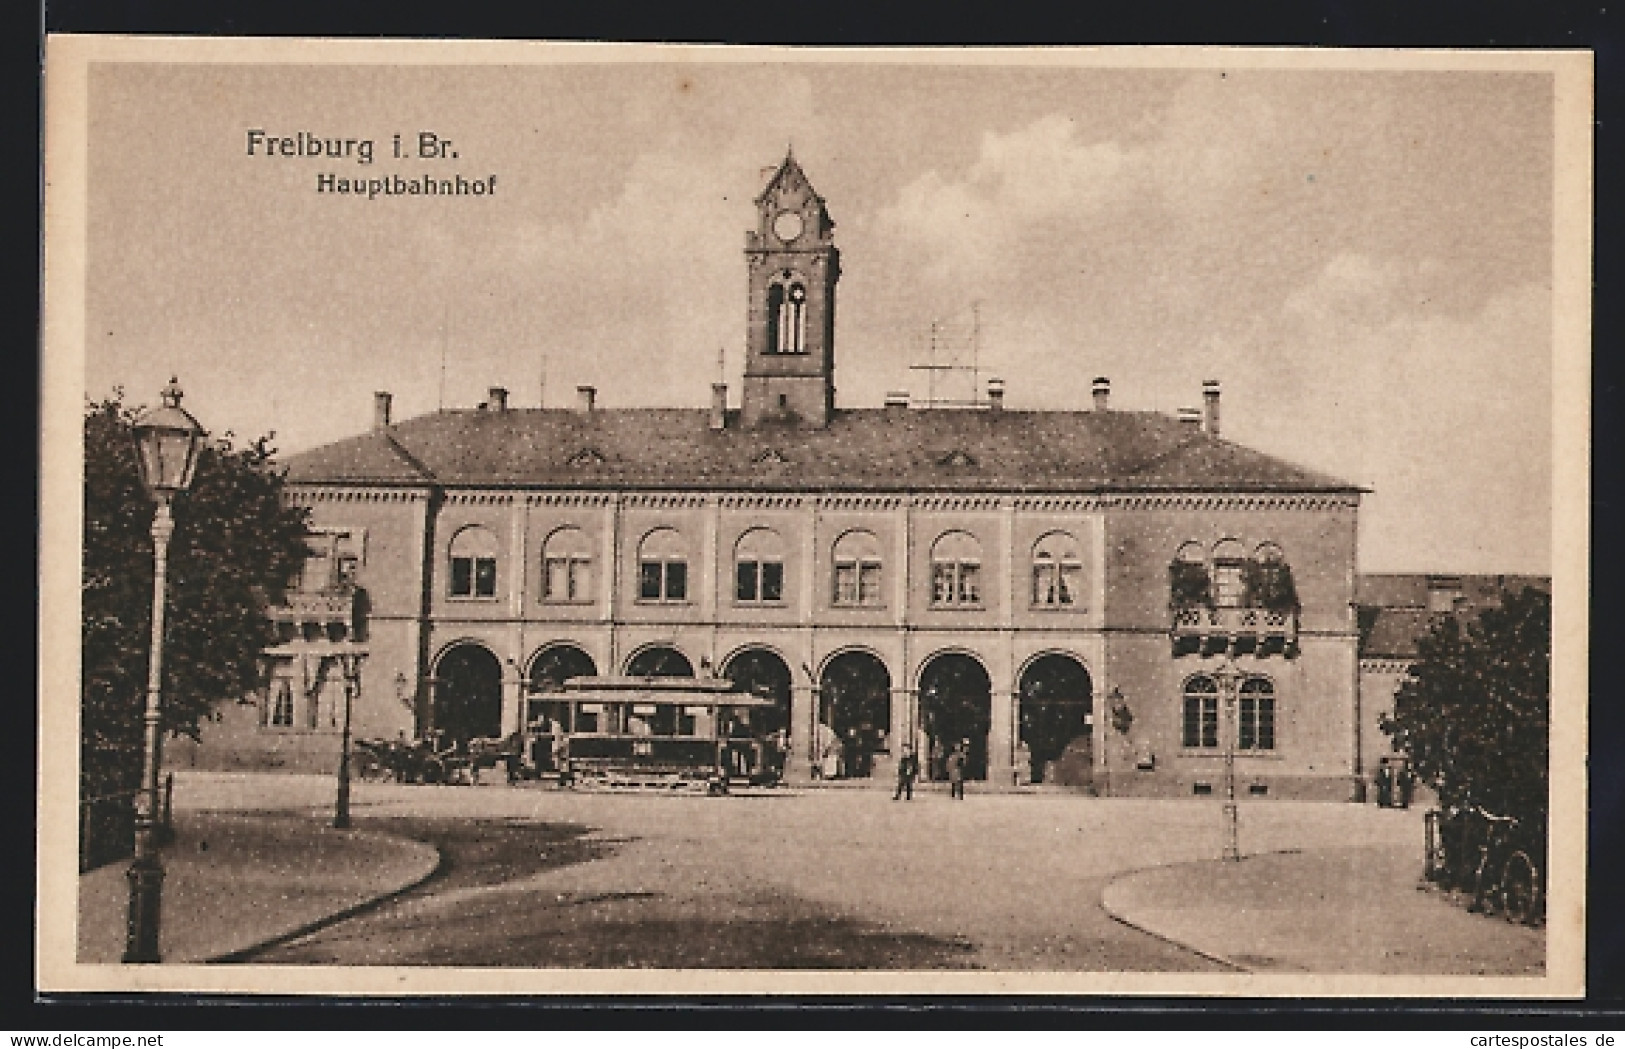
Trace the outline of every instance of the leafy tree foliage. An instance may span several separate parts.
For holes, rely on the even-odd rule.
[[[1400,750],[1409,755],[1420,778],[1434,788],[1444,806],[1476,804],[1496,813],[1543,819],[1547,804],[1551,597],[1539,589],[1527,588],[1503,595],[1501,606],[1488,609],[1464,629],[1455,617],[1443,618],[1419,643],[1419,656],[1396,697],[1394,715],[1382,725]]]
[[[279,602],[305,563],[305,512],[282,504],[282,480],[267,436],[234,448],[230,435],[205,443],[191,488],[173,501],[175,529],[169,548],[163,672],[163,726],[168,734],[197,736],[199,723],[219,700],[240,697],[264,684],[260,652],[274,640],[266,608]],[[139,479],[132,425],[138,413],[115,396],[88,405],[84,419],[84,521],[82,578],[81,785],[87,795],[132,789],[139,781],[153,594],[153,547],[150,530],[155,508]]]
[[[1180,610],[1213,606],[1213,600],[1209,573],[1206,564],[1183,561],[1173,561],[1169,566],[1170,601],[1173,608]]]

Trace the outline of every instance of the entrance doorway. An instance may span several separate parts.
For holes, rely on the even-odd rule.
[[[1020,741],[1027,747],[1031,782],[1076,786],[1093,785],[1092,682],[1085,667],[1076,658],[1062,654],[1048,654],[1037,659],[1024,670],[1019,685]]]
[[[947,756],[956,745],[964,745],[967,753],[965,776],[971,780],[985,780],[987,776],[988,736],[991,725],[991,685],[987,673],[976,659],[964,654],[950,653],[933,657],[925,666],[920,675],[920,704],[921,726],[927,736],[927,768],[930,779],[945,780]]]
[[[442,656],[436,669],[437,682],[434,696],[433,727],[445,733],[448,741],[465,743],[474,737],[496,737],[501,735],[502,703],[502,671],[498,658],[481,644],[463,643],[453,647]]]
[[[821,775],[866,779],[874,774],[876,755],[888,752],[891,717],[891,683],[889,673],[881,660],[869,652],[853,651],[840,654],[826,664],[820,679],[820,712],[814,750],[815,762]]]

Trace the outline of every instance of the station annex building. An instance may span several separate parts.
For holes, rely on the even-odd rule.
[[[946,747],[968,739],[970,777],[1005,786],[1040,780],[1116,795],[1184,796],[1223,792],[1225,751],[1232,750],[1240,794],[1337,800],[1358,796],[1361,769],[1355,524],[1362,490],[1222,439],[1217,381],[1203,386],[1203,407],[1174,415],[1112,408],[1108,380],[1092,379],[1092,411],[1007,411],[998,379],[975,408],[920,408],[893,394],[880,409],[835,405],[835,298],[841,263],[827,206],[789,155],[757,198],[757,227],[745,234],[747,358],[738,408],[716,383],[709,409],[602,409],[584,386],[574,408],[516,408],[498,387],[481,406],[392,420],[390,395],[378,392],[370,431],[290,458],[288,497],[311,510],[312,552],[299,588],[278,611],[282,643],[270,651],[272,683],[255,705],[258,739],[286,754],[335,754],[347,680],[357,736],[500,735],[519,729],[531,699],[575,675],[724,675],[776,701],[763,727],[788,734],[787,778],[807,779],[832,745],[840,749],[839,775],[886,780],[904,743],[915,744],[932,772]]]

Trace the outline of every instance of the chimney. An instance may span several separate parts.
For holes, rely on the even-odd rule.
[[[1003,411],[1004,385],[1002,378],[989,378],[987,386],[989,409],[993,411]]]
[[[727,384],[718,382],[712,384],[712,397],[709,420],[709,429],[714,430],[723,430],[726,426],[727,398]]]
[[[909,395],[907,391],[890,391],[885,395],[884,406],[887,410],[900,410],[909,408]]]
[[[391,424],[391,414],[392,396],[389,392],[377,391],[374,395],[374,429],[381,429],[388,428]]]
[[[491,386],[488,391],[488,399],[489,409],[494,412],[506,412],[508,392],[505,388],[498,386]]]
[[[1204,430],[1210,435],[1216,437],[1220,436],[1220,382],[1214,378],[1203,382],[1203,394],[1205,409]]]
[[[1193,407],[1183,407],[1178,410],[1178,417],[1181,424],[1192,433],[1200,431],[1203,423],[1203,416],[1201,410]]]
[[[577,390],[579,411],[585,414],[592,414],[595,407],[596,388],[590,385],[578,385]]]
[[[1109,409],[1110,381],[1107,377],[1097,377],[1093,380],[1092,387],[1093,409],[1097,411],[1105,411]]]

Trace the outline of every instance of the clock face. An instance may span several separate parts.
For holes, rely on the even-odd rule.
[[[792,241],[799,237],[803,229],[803,222],[799,213],[791,211],[782,211],[773,220],[773,231],[779,239],[786,242]]]

